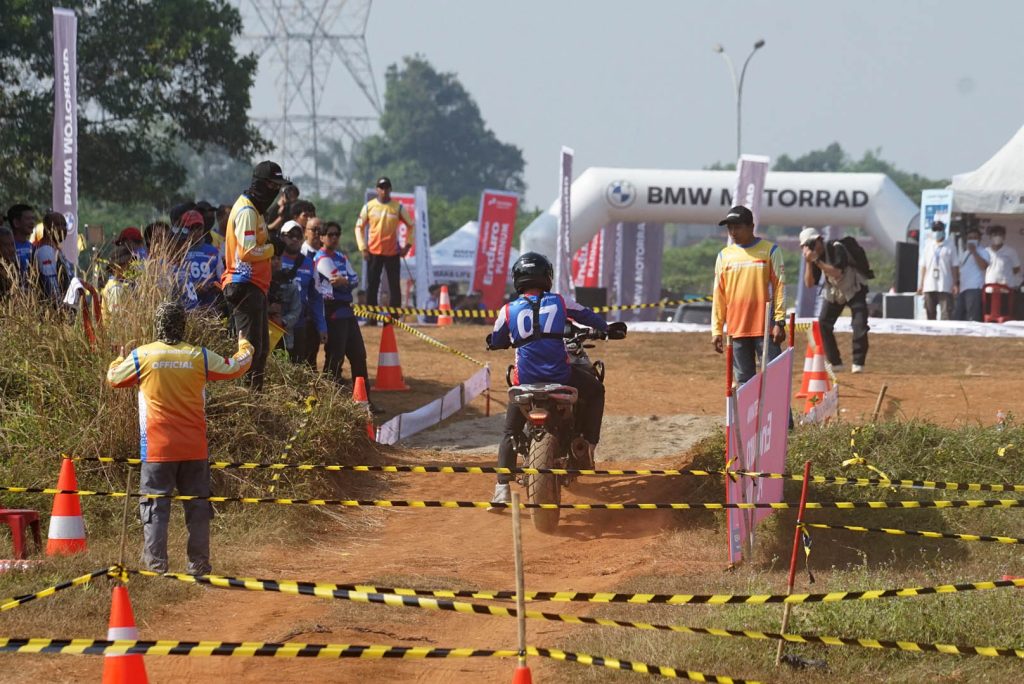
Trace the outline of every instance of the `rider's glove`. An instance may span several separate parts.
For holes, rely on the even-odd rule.
[[[608,325],[607,336],[608,339],[624,339],[627,334],[627,327],[625,322],[613,322]]]

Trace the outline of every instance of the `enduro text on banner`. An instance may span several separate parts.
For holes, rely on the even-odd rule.
[[[488,309],[498,309],[502,305],[505,292],[508,273],[508,264],[518,204],[518,196],[512,193],[487,190],[482,194],[480,207],[478,239],[473,280],[471,289],[482,293],[483,304]]]

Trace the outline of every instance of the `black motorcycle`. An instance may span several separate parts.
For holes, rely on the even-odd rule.
[[[522,412],[526,419],[523,431],[514,436],[514,446],[517,456],[516,462],[532,469],[592,469],[594,465],[588,444],[583,437],[582,420],[583,412],[576,410],[581,400],[575,388],[557,383],[543,383],[516,385],[512,382],[513,366],[509,366],[506,374],[509,400]],[[570,321],[566,328],[566,347],[571,363],[591,373],[603,383],[605,375],[604,362],[590,360],[586,350],[595,347],[587,341],[609,338],[608,334],[580,326]],[[526,488],[528,502],[535,504],[559,504],[561,500],[561,487],[571,484],[576,478],[576,474],[528,473],[517,476],[517,481]],[[560,508],[534,508],[531,513],[536,530],[545,533],[553,533],[559,524]],[[620,336],[626,335],[622,326]]]

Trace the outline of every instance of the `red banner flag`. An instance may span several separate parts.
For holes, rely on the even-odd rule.
[[[595,234],[593,238],[580,248],[574,256],[572,265],[573,269],[573,282],[575,287],[601,287],[601,263],[603,236],[603,230]]]
[[[478,243],[476,255],[472,290],[481,292],[483,305],[488,309],[498,309],[504,300],[508,270],[508,264],[518,204],[518,196],[513,193],[485,190],[481,198],[479,217]]]

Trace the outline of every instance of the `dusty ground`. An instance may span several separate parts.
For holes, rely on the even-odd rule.
[[[319,535],[284,546],[267,546],[245,573],[249,576],[428,587],[506,589],[514,587],[510,515],[474,510],[374,510],[347,511],[343,515],[361,522],[359,534],[345,533],[328,521]],[[197,588],[191,601],[139,619],[142,638],[236,640],[281,640],[340,643],[496,648],[515,647],[515,621],[508,619],[351,604],[306,597]],[[722,357],[713,353],[706,335],[631,335],[627,341],[601,344],[594,356],[607,362],[608,419],[600,455],[607,465],[681,467],[688,444],[719,422],[723,411]],[[870,414],[881,386],[889,385],[883,413],[907,418],[919,417],[947,424],[978,421],[991,425],[998,409],[1021,413],[1020,373],[1011,368],[1024,350],[1023,341],[873,336],[867,374],[840,377],[843,418],[856,423]],[[710,528],[693,529],[686,559],[667,555],[659,541],[679,526],[678,517],[664,511],[565,511],[557,536],[539,535],[525,519],[526,588],[541,590],[606,590],[638,574],[709,575],[724,569],[724,540]],[[148,657],[150,681],[492,682],[509,680],[514,663],[500,660],[345,661]],[[414,440],[424,450],[395,449],[393,459],[403,463],[493,463],[499,418],[484,418],[485,402],[481,397],[465,413]],[[401,360],[412,391],[376,394],[373,399],[392,414],[424,404],[475,371],[471,363],[399,334]],[[578,502],[683,501],[695,481],[687,478],[584,478],[565,499]],[[486,475],[407,475],[391,476],[387,496],[397,499],[486,499],[494,481]],[[18,661],[22,669],[0,673],[2,681],[96,679],[101,665],[98,659],[32,656]],[[495,367],[493,411],[501,413],[503,370],[512,354],[483,352],[484,327],[460,326],[431,333]],[[530,621],[528,642],[558,648],[567,626]],[[558,681],[558,669],[573,665],[534,663],[539,681]],[[105,627],[105,614],[75,636],[101,636]],[[367,347],[376,349],[379,329],[366,329]],[[587,609],[576,604],[556,604],[555,612]],[[146,591],[146,581],[141,579],[129,585],[132,592]],[[849,350],[848,336],[839,343]]]

